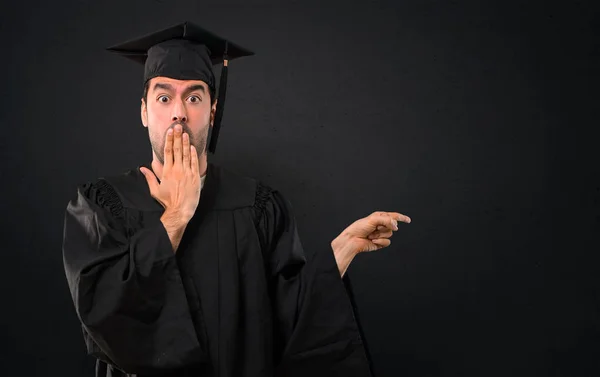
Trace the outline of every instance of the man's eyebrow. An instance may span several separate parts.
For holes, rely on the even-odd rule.
[[[187,93],[199,90],[200,91],[204,94],[206,94],[206,92],[204,86],[200,84],[190,85],[186,90]]]
[[[200,91],[204,94],[206,94],[206,91],[203,85],[199,84],[194,84],[186,88],[185,92],[187,93],[199,90]],[[154,84],[154,91],[158,90],[156,89],[161,89],[169,91],[174,91],[174,89],[172,85],[167,83],[159,83],[161,82]]]
[[[173,87],[169,84],[163,83],[156,83],[154,86],[154,90],[161,89],[171,91],[173,91]]]

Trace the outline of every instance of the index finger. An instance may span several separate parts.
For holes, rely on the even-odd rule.
[[[400,222],[410,223],[411,219],[407,216],[397,212],[392,212],[376,211],[371,215],[377,217],[390,218],[396,221],[402,221]]]
[[[410,223],[411,221],[410,217],[407,216],[400,213],[392,212],[390,212],[389,215],[393,217],[395,220],[400,221],[406,223]]]
[[[164,147],[164,157],[163,155],[164,160],[163,165],[164,165],[164,169],[167,170],[171,168],[173,164],[173,128],[169,128],[168,130]]]
[[[379,211],[374,213],[370,217],[372,226],[379,230],[382,226],[394,231],[398,230],[398,222],[410,223],[412,221],[409,217],[399,213],[393,212],[387,212]]]

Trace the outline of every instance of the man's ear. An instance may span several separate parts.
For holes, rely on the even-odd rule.
[[[141,102],[141,118],[143,126],[147,128],[148,127],[147,112],[147,107],[146,103],[142,97]]]
[[[210,121],[210,125],[213,126],[215,118],[216,110],[216,108],[218,100],[215,100],[211,108]]]

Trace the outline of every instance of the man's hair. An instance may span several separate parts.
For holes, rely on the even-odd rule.
[[[149,89],[150,84],[149,86],[151,80],[148,80],[144,86],[143,94],[142,97],[145,103],[147,104],[147,97]],[[214,104],[214,103],[216,99],[214,89],[213,91],[210,87],[209,89],[209,93],[211,101],[211,105]]]

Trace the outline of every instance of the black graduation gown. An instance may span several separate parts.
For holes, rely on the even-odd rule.
[[[68,203],[65,216],[63,244],[64,267],[77,315],[80,320],[88,353],[97,359],[96,376],[216,376],[222,377],[279,376],[325,376],[362,377],[371,376],[370,362],[356,316],[347,278],[341,279],[330,246],[314,251],[304,250],[299,238],[291,205],[279,192],[254,179],[241,176],[209,162],[197,211],[185,230],[178,251],[174,253],[165,229],[160,221],[164,208],[151,196],[144,176],[136,169],[79,186],[76,197]]]

